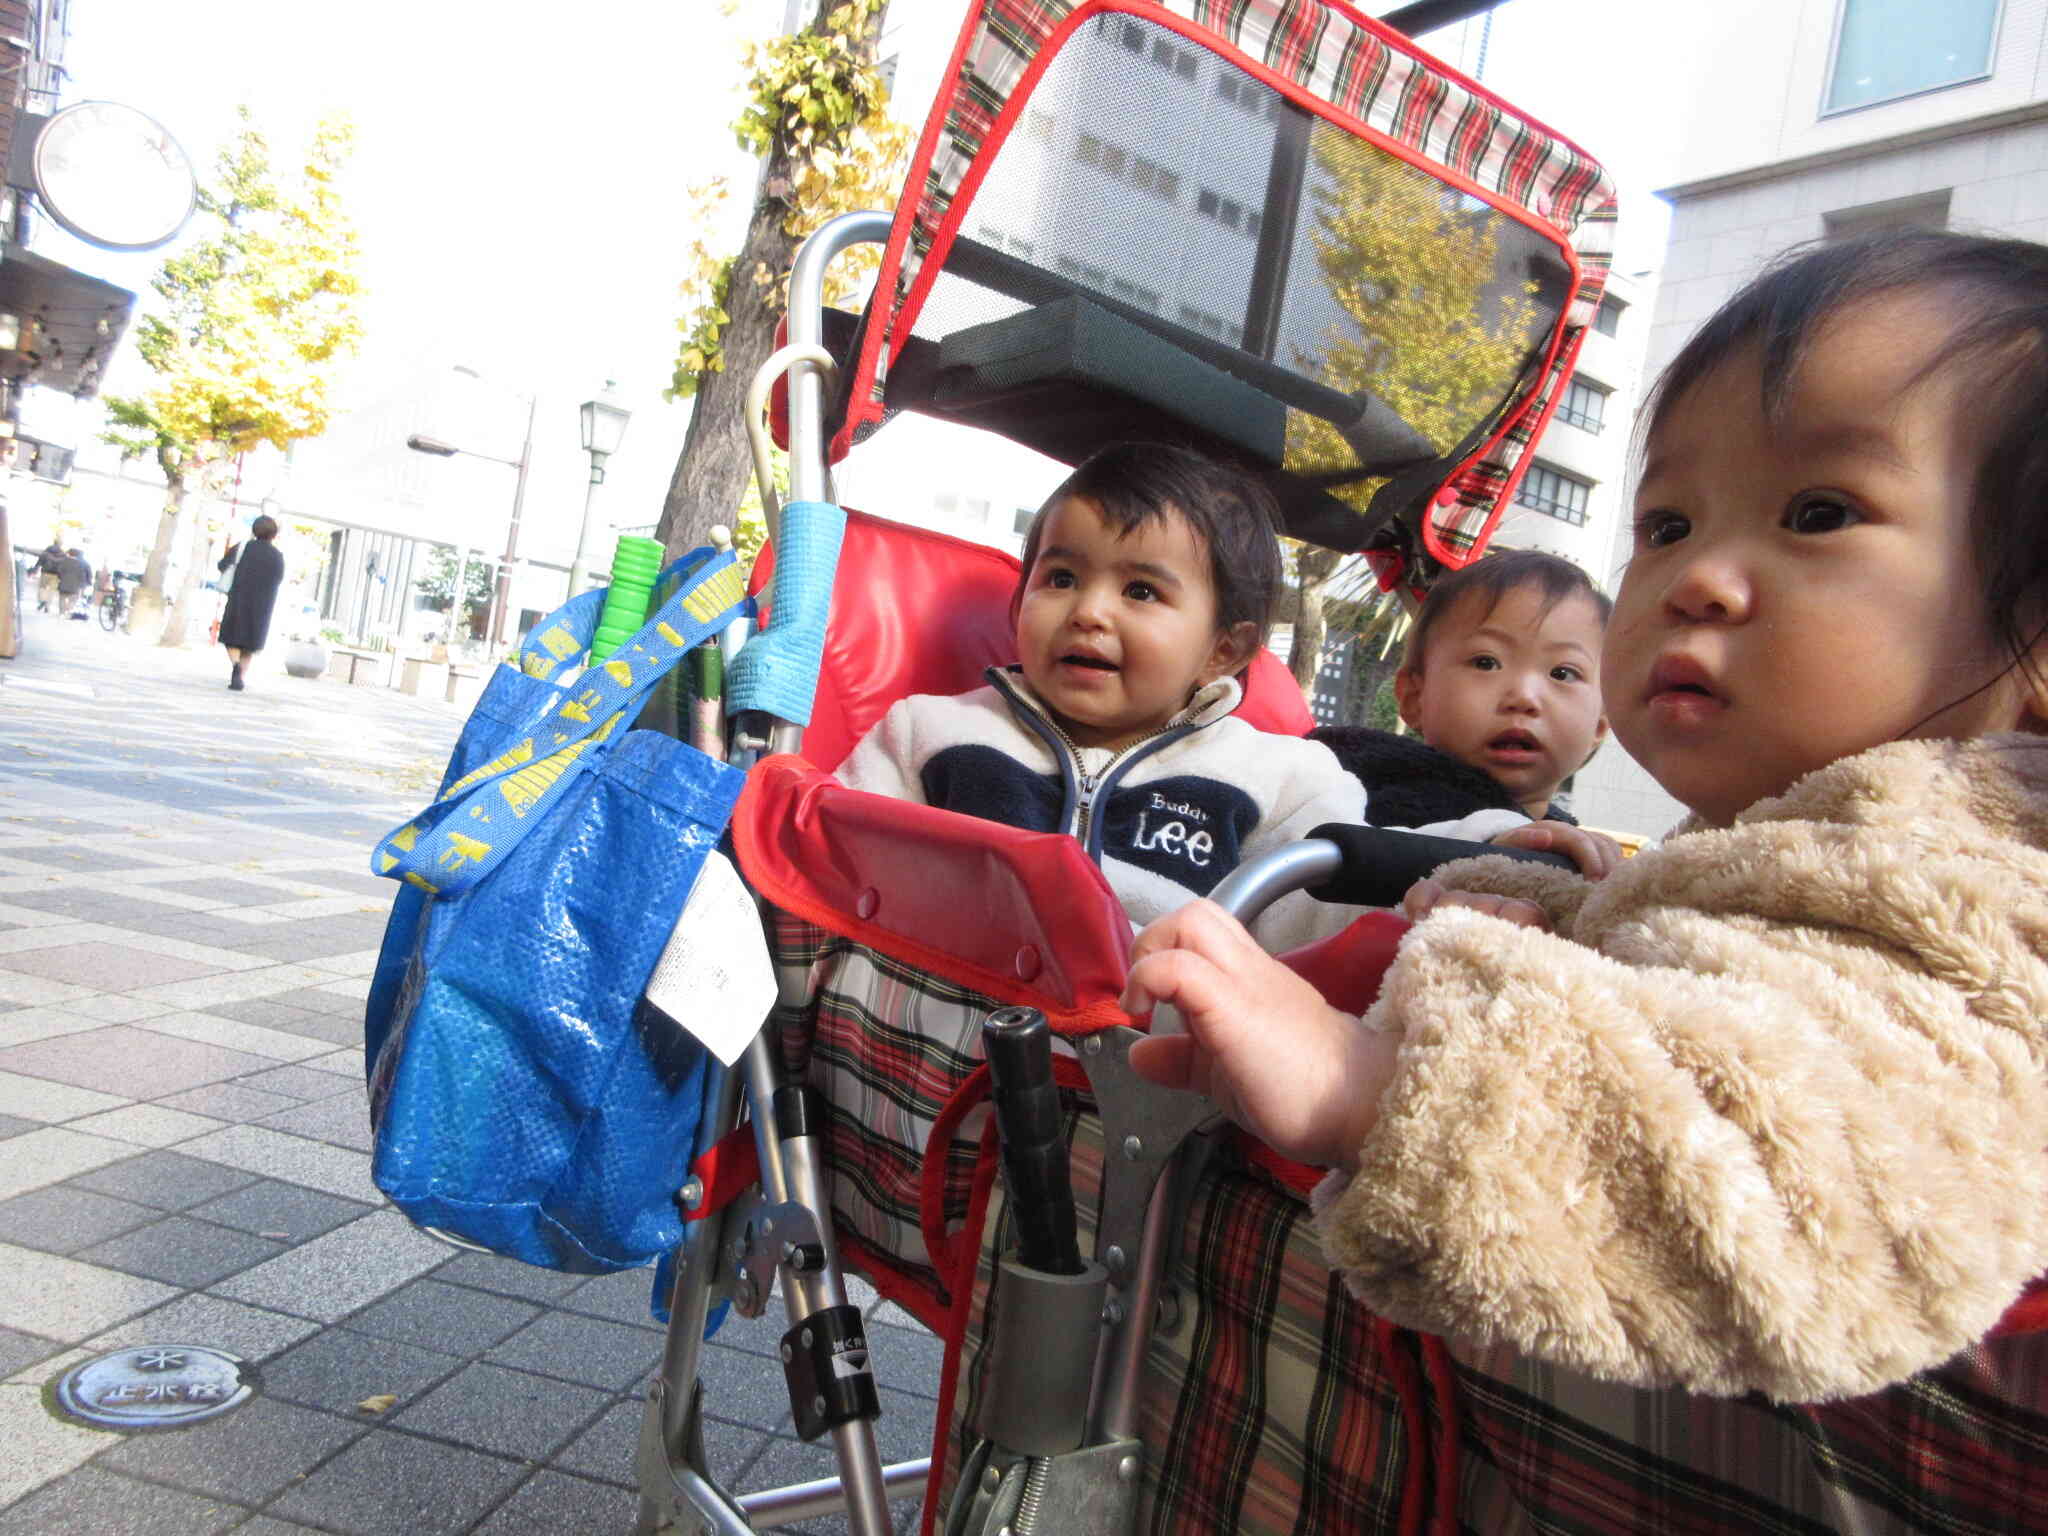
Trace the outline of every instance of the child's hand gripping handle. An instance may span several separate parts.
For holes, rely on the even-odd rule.
[[[1018,1262],[1031,1269],[1058,1275],[1082,1274],[1062,1112],[1052,1068],[1051,1031],[1042,1012],[1029,1007],[1006,1007],[990,1012],[982,1028],[990,1072],[992,1100],[1000,1132],[1003,1165],[1018,1242]]]
[[[1568,855],[1436,837],[1393,828],[1334,823],[1316,827],[1309,836],[1335,844],[1341,856],[1341,865],[1326,882],[1308,888],[1316,899],[1351,905],[1378,907],[1397,907],[1410,886],[1451,861],[1485,855],[1496,855],[1573,870],[1577,867]]]

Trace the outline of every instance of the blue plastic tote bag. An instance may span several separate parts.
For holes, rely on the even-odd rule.
[[[598,608],[586,593],[537,628],[516,678],[504,667],[470,722],[443,791],[428,809],[379,842],[372,867],[416,892],[412,932],[402,934],[404,900],[394,912],[385,961],[404,955],[381,1015],[372,994],[370,1084],[374,1181],[411,1219],[536,1265],[593,1274],[645,1264],[679,1241],[682,1225],[672,1197],[687,1176],[702,1099],[705,1053],[640,1001],[643,987],[744,782],[741,773],[665,735],[627,728],[648,693],[684,654],[748,609],[734,557],[705,550],[679,563],[680,588],[615,656],[558,684],[552,674],[581,655]]]
[[[551,678],[584,656],[595,632],[606,592],[602,587],[579,595],[531,628],[517,655],[495,667],[461,732],[436,793],[436,800],[455,782],[527,736],[556,705],[562,689]],[[365,1018],[366,1070],[374,1065],[393,1021],[393,1010],[418,937],[428,895],[420,885],[401,883],[396,892],[366,1005]],[[687,557],[664,575],[678,573],[692,557]]]

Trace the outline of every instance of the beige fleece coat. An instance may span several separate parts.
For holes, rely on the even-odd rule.
[[[1869,1392],[1943,1361],[1987,1332],[2048,1256],[2048,740],[2019,736],[1890,744],[1815,772],[1720,830],[1688,825],[1602,882],[1491,856],[1449,867],[1446,884],[1536,899],[1552,917],[1552,934],[1455,908],[1431,916],[1407,937],[1365,1026],[1402,1033],[1401,1063],[1353,1179],[1328,1179],[1316,1197],[1325,1252],[1370,1308],[1409,1327],[1510,1345],[1575,1370],[1632,1384],[1807,1401]]]

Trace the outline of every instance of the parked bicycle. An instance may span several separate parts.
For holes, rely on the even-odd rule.
[[[103,629],[113,632],[125,629],[131,611],[131,594],[135,583],[134,578],[116,572],[111,589],[101,595],[97,603],[99,622]]]

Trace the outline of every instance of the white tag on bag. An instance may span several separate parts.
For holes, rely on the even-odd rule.
[[[646,998],[729,1067],[734,1065],[761,1027],[777,998],[777,985],[757,905],[729,861],[716,851],[707,855],[691,893],[645,988]]]

